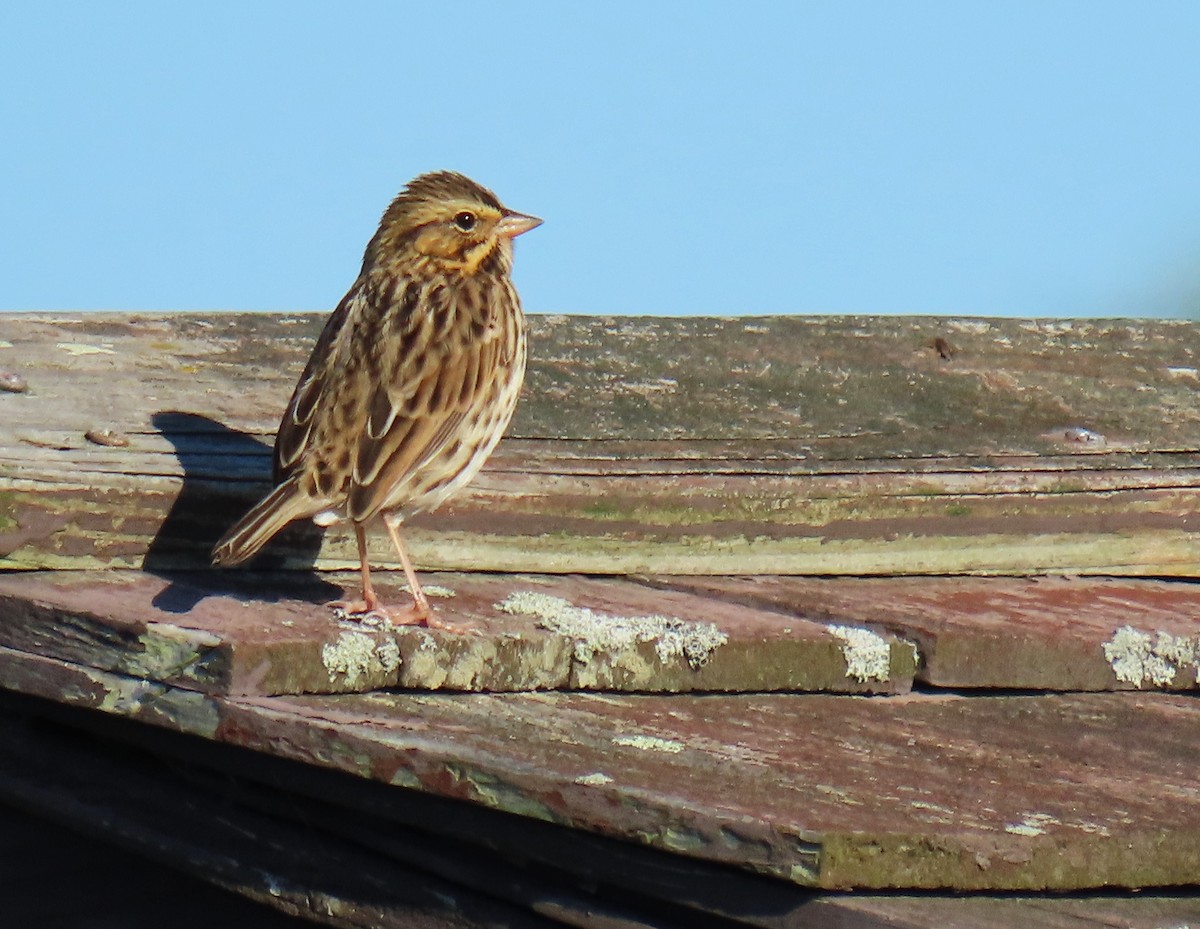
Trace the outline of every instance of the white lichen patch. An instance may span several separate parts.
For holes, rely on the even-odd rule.
[[[441,654],[434,636],[426,628],[414,627],[408,632],[409,642],[416,641],[416,646],[409,648],[405,662],[404,679],[401,683],[412,687],[414,682],[420,682],[421,686],[433,689],[444,685],[448,671],[445,662],[440,659]]]
[[[841,650],[846,664],[846,675],[864,683],[870,680],[886,681],[890,672],[890,645],[887,639],[867,629],[837,625],[828,625],[827,631],[842,642]]]
[[[401,657],[397,643],[390,637],[379,643],[369,635],[361,632],[342,632],[335,642],[326,644],[322,650],[322,659],[332,684],[341,676],[348,687],[352,688],[365,678],[395,673],[399,668]]]
[[[1175,636],[1159,630],[1152,634],[1129,625],[1118,628],[1110,640],[1103,644],[1103,653],[1118,679],[1139,688],[1146,684],[1163,687],[1173,684],[1178,673],[1190,668],[1195,681],[1200,682],[1200,637]]]
[[[58,342],[56,347],[74,356],[101,354],[115,354],[115,351],[110,347],[90,345],[89,344],[68,342]]]
[[[674,393],[678,386],[675,378],[660,378],[650,381],[621,383],[620,388],[627,392],[645,396],[656,393]]]
[[[613,778],[601,772],[594,772],[574,778],[574,783],[585,786],[603,786],[613,782]]]
[[[976,335],[981,335],[990,332],[992,328],[992,324],[983,320],[961,319],[950,319],[945,321],[945,325],[949,330]]]
[[[814,786],[816,791],[830,797],[840,804],[850,806],[855,806],[862,805],[862,801],[855,798],[845,789],[823,784],[818,784]]]
[[[401,661],[399,646],[394,639],[388,638],[376,648],[376,655],[383,670],[389,673],[393,673],[399,668]]]
[[[683,743],[675,740],[642,734],[635,734],[614,737],[613,744],[637,748],[642,750],[663,752],[674,754],[682,752],[685,747]]]
[[[432,585],[423,585],[422,589],[427,596],[436,598],[447,599],[453,598],[457,595],[455,590],[443,586],[430,584]]]
[[[1024,813],[1019,821],[1012,823],[1006,823],[1004,827],[1005,832],[1016,835],[1032,837],[1044,834],[1048,826],[1061,823],[1056,817],[1043,813]]]
[[[585,665],[599,654],[624,651],[641,643],[653,642],[658,659],[665,664],[683,657],[694,671],[706,665],[716,650],[727,641],[727,635],[711,623],[693,622],[661,615],[639,616],[622,616],[574,606],[566,599],[534,591],[517,591],[495,606],[507,614],[535,617],[541,627],[574,640],[574,658]]]
[[[957,811],[947,806],[919,800],[913,800],[908,802],[912,808],[936,813],[950,815],[956,815]]]

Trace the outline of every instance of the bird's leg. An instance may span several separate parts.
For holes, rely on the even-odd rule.
[[[454,623],[440,620],[434,613],[420,584],[399,532],[400,519],[385,515],[384,522],[401,561],[413,598],[413,604],[404,608],[386,608],[381,605],[371,582],[365,530],[361,524],[355,522],[355,532],[359,550],[362,585],[362,599],[355,601],[343,600],[328,604],[338,611],[354,618],[365,619],[372,616],[385,618],[395,625],[423,625],[451,632],[473,632],[473,629],[457,627]]]
[[[362,598],[356,601],[346,600],[335,601],[327,605],[334,609],[353,616],[361,616],[373,614],[387,614],[381,607],[371,581],[365,529],[361,523],[354,523],[359,556],[362,588]]]
[[[367,613],[374,612],[380,608],[379,600],[371,584],[369,559],[367,549],[366,533],[363,524],[355,522],[355,528],[357,545],[360,558],[360,567],[363,605]]]
[[[396,516],[384,515],[384,521],[401,561],[413,598],[414,603],[398,616],[396,610],[390,613],[393,622],[400,624],[410,623],[422,625],[448,633],[477,635],[481,632],[478,627],[445,619],[434,612],[420,584],[400,534],[399,528],[402,520]]]
[[[401,520],[388,514],[384,516],[384,522],[401,561],[414,601],[405,613],[400,616],[392,615],[393,621],[404,624],[429,625],[438,625],[431,622],[433,614],[425,594],[418,580],[399,532],[399,525]]]

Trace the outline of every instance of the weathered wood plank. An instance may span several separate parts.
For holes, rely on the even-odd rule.
[[[473,490],[436,513],[417,517],[405,533],[417,563],[423,569],[609,573],[945,574],[1071,573],[1193,576],[1200,567],[1200,499],[1193,486],[989,494],[982,486],[965,492],[937,489],[938,478],[926,478],[927,490],[906,494],[887,488],[890,479],[878,475],[839,495],[834,481],[802,477],[633,475],[583,478],[531,472],[486,475]],[[267,486],[143,477],[79,482],[15,479],[4,481],[0,569],[144,567],[160,570],[201,568],[215,540]],[[357,561],[352,538],[344,527],[321,532],[306,525],[283,534],[258,565],[345,570]],[[374,563],[399,567],[381,533],[370,542]]]
[[[776,691],[903,692],[911,688],[917,654],[908,642],[849,623],[834,626],[680,592],[656,591],[638,583],[570,577],[464,574],[430,576],[428,590],[457,632],[340,620],[321,603],[336,596],[337,586],[280,575],[229,575],[234,584],[213,586],[213,574],[157,576],[134,572],[27,572],[0,574],[0,645],[210,693],[247,694],[364,692],[389,687],[501,691],[557,688],[644,691]],[[380,594],[398,601],[407,595],[384,582]],[[353,586],[355,577],[337,577]]]
[[[475,489],[443,511],[417,520],[409,531],[414,557],[425,568],[499,571],[838,574],[1053,572],[1194,576],[1200,569],[1200,403],[1200,328],[1188,323],[1049,322],[921,319],[602,319],[534,318],[530,383],[512,432]],[[0,316],[0,369],[13,369],[31,385],[25,394],[0,393],[0,568],[199,567],[216,536],[266,487],[269,436],[320,320],[316,316],[189,314],[166,316],[101,314],[66,317]],[[274,548],[264,563],[339,569],[355,560],[348,533],[296,530]],[[119,432],[127,446],[93,442],[103,430]],[[375,539],[373,557],[390,565],[391,553]],[[939,336],[954,347],[948,359],[932,346]]]
[[[1184,885],[1200,880],[1200,801],[1194,788],[1199,753],[1200,707],[1189,697],[1169,694],[1123,693],[970,698],[916,694],[886,698],[775,695],[690,698],[561,693],[492,695],[407,693],[313,697],[213,697],[0,647],[0,678],[9,689],[140,720],[379,781],[457,799],[823,888],[949,888],[1027,890]]]
[[[1009,578],[858,578],[814,579],[773,577],[705,578],[646,578],[651,584],[763,607],[821,622],[848,622],[888,631],[916,644],[921,656],[917,680],[937,687],[1069,690],[1148,689],[1196,690],[1200,683],[1200,587],[1190,583],[1123,579]]]
[[[102,746],[76,731],[59,732],[36,725],[16,726],[10,711],[0,718],[0,798],[109,843],[106,863],[123,857],[117,847],[142,852],[154,862],[132,860],[109,872],[105,906],[79,901],[74,917],[58,922],[32,917],[22,921],[6,896],[6,924],[124,929],[135,926],[169,925],[209,929],[212,925],[301,929],[314,923],[346,929],[552,929],[563,924],[464,885],[451,883],[417,867],[403,865],[315,828],[309,821],[290,821],[231,803],[227,795],[206,796],[205,779],[222,775],[194,766],[191,778],[174,778],[168,766],[130,763],[138,755],[122,744]],[[229,895],[188,893],[190,881],[167,872],[165,883],[175,895],[163,897],[157,886],[165,863],[257,902],[305,920],[302,924]],[[56,877],[57,897],[74,899],[78,888],[61,872],[61,863],[78,857],[69,846],[46,869]],[[618,929],[623,924],[577,921],[581,929]],[[39,916],[53,915],[53,899],[40,901]],[[570,898],[562,908],[573,915],[584,915]],[[11,856],[2,871],[13,870]]]
[[[516,437],[566,439],[854,438],[861,458],[1009,452],[1042,453],[1063,444],[1053,431],[1084,427],[1116,444],[1147,449],[1196,449],[1200,418],[1194,392],[1200,385],[1200,327],[1185,321],[947,319],[931,317],[837,317],[693,318],[532,316],[530,388],[512,432]],[[125,429],[160,410],[209,410],[234,429],[270,432],[324,319],[321,314],[88,314],[7,314],[0,318],[3,366],[27,380],[29,392],[5,398],[11,426],[59,423],[38,414],[47,404],[68,415],[59,428]],[[952,358],[943,358],[932,342],[942,336],[951,344]]]
[[[923,896],[889,897],[856,894],[814,901],[806,915],[810,921],[804,924],[815,929],[1014,929],[1185,929],[1200,917],[1200,899],[1187,895],[1143,895],[1078,897],[964,896],[953,898]]]
[[[555,688],[648,691],[769,691],[904,692],[914,678],[935,687],[1067,690],[1152,689],[1195,690],[1200,684],[1200,587],[1180,582],[1117,579],[642,577],[640,583],[564,576],[447,574],[428,577],[442,616],[468,635],[340,620],[323,604],[356,579],[346,574],[305,580],[281,574],[178,574],[165,577],[133,572],[23,572],[0,575],[0,645],[214,693],[247,694],[362,692],[386,687],[502,691]],[[407,596],[385,580],[380,589],[393,601]]]
[[[168,920],[172,929],[211,929],[215,924],[225,929],[302,929],[294,919],[163,864],[159,849],[147,847],[130,852],[81,832],[86,824],[74,820],[64,826],[4,804],[0,804],[0,891],[4,902],[4,921],[10,927],[41,927],[57,929],[123,929],[161,925]],[[5,773],[0,762],[0,798],[10,800],[3,784]],[[111,834],[113,818],[105,824]],[[447,923],[445,929],[464,929]]]
[[[0,703],[0,796],[132,848],[285,910],[320,916],[331,924],[426,926],[451,926],[518,925],[523,909],[579,927],[674,929],[709,925],[708,918],[764,929],[1005,929],[1017,924],[1034,929],[1077,929],[1082,925],[1152,929],[1186,924],[1200,914],[1200,898],[1177,891],[1056,896],[823,893],[665,853],[380,784],[128,724],[123,720],[5,696]],[[78,861],[75,844],[57,849],[46,841],[47,828],[34,825],[13,837],[0,828],[0,853],[9,839],[10,856],[45,849],[40,871],[77,892],[78,876],[100,891],[95,865],[82,860],[68,877],[62,869]],[[128,862],[105,876],[109,884],[132,872],[145,878],[145,868]],[[21,884],[12,883],[6,914],[21,897]]]

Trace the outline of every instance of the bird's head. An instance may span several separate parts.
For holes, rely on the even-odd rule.
[[[495,255],[508,266],[511,262],[511,242],[513,238],[540,225],[542,220],[506,209],[491,191],[461,174],[445,171],[421,175],[408,184],[387,209],[364,257],[364,271],[395,262],[428,262],[443,270],[456,270],[471,275],[491,256]]]

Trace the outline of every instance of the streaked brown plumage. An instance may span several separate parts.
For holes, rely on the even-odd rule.
[[[366,250],[360,275],[326,323],[283,416],[274,450],[276,488],[229,530],[212,551],[215,565],[232,565],[247,560],[289,522],[307,517],[324,526],[344,517],[354,522],[362,571],[363,600],[343,605],[350,614],[382,611],[371,584],[363,525],[381,515],[401,558],[415,602],[406,612],[388,614],[400,622],[429,622],[431,613],[400,538],[399,526],[405,517],[434,508],[472,479],[493,450],[512,417],[523,380],[526,358],[524,317],[511,279],[512,239],[542,221],[505,209],[491,192],[458,173],[440,172],[417,177],[391,202]]]

